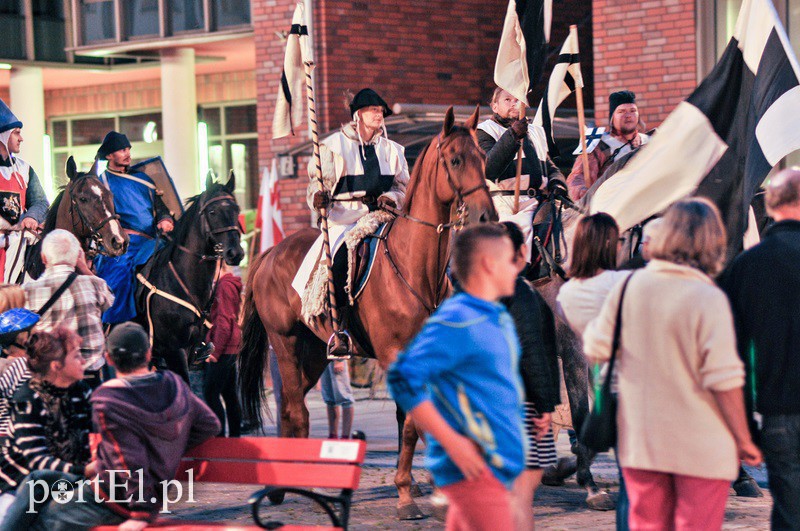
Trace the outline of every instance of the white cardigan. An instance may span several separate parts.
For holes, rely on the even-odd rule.
[[[655,259],[631,279],[623,303],[621,340],[616,369],[619,381],[618,439],[618,455],[622,467],[664,472],[713,479],[732,480],[736,478],[739,464],[736,445],[712,393],[740,388],[744,385],[744,366],[738,357],[732,316],[727,297],[710,278],[697,269]],[[589,323],[584,335],[584,351],[589,358],[598,361],[609,360],[612,337],[621,289],[619,284],[610,294],[597,319]]]

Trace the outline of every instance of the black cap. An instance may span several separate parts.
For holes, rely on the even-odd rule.
[[[109,353],[114,356],[115,352],[134,354],[143,354],[150,349],[150,343],[148,334],[141,325],[133,322],[124,322],[114,327],[109,334],[106,342]]]
[[[350,113],[352,117],[357,110],[367,107],[374,106],[381,106],[384,111],[384,118],[393,114],[393,113],[386,102],[373,90],[369,88],[364,88],[357,93],[350,104]]]
[[[632,91],[626,90],[615,92],[610,94],[609,99],[609,117],[613,116],[614,111],[619,105],[626,104],[636,104],[635,98],[636,98],[635,94]]]
[[[97,152],[96,158],[101,159],[105,159],[110,154],[123,149],[132,147],[126,135],[115,131],[110,131],[105,137],[100,147]]]

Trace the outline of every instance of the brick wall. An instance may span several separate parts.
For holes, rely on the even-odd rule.
[[[593,22],[595,73],[595,111],[603,122],[608,118],[608,93],[627,88],[636,93],[641,116],[649,128],[658,125],[682,99],[688,96],[697,85],[696,70],[695,0],[646,0],[638,3],[620,0],[594,0],[593,5]]]
[[[159,78],[145,81],[45,91],[46,117],[80,114],[126,111],[157,108],[161,107],[161,88]],[[251,71],[200,75],[196,77],[197,99],[199,104],[244,100],[252,100],[256,98],[255,74]]]
[[[404,0],[320,0],[314,3],[314,38],[317,67],[315,71],[320,130],[326,132],[349,120],[349,114],[344,103],[344,93],[369,86],[377,90],[389,103],[462,104],[487,103],[493,89],[493,69],[508,0]],[[260,138],[259,143],[260,163],[262,167],[270,163],[273,157],[290,146],[307,139],[304,130],[298,139],[271,141],[271,124],[282,66],[284,45],[274,34],[288,28],[294,6],[292,0],[251,0],[255,28],[256,70]],[[587,79],[589,107],[592,101],[591,6],[589,0],[565,0],[557,3],[551,41],[555,57],[567,33],[569,24],[580,24],[583,70]],[[304,164],[299,164],[299,179],[281,181],[284,225],[289,232],[310,224],[310,215],[303,199],[306,182]]]

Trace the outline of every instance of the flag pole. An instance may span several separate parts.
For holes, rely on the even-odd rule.
[[[521,142],[517,156],[516,175],[514,189],[514,193],[513,214],[517,214],[519,210],[521,181],[522,163],[524,152],[523,150],[524,146],[524,136]],[[526,108],[524,103],[520,100],[518,103],[518,119],[525,119]]]
[[[335,339],[339,337],[341,332],[338,310],[335,298],[335,290],[330,241],[328,226],[328,207],[319,210],[321,222],[320,226],[323,237],[323,253],[326,261],[327,275],[327,297],[333,334],[328,342],[328,358],[332,359],[330,355],[332,345]],[[325,190],[322,173],[318,127],[312,77],[312,73],[315,65],[313,60],[304,61],[304,67],[306,79],[306,90],[308,105],[308,118],[311,131],[311,138],[313,146],[313,153],[314,165],[317,171],[316,175],[320,185],[320,190]],[[350,350],[349,337],[347,335],[348,351]]]
[[[584,179],[588,177],[590,172],[585,133],[586,127],[585,120],[583,94],[582,91],[582,84],[578,84],[576,87],[576,99],[578,116],[581,151],[581,155]],[[577,36],[577,25],[570,25],[570,32],[575,32],[576,36],[576,51],[579,51]]]

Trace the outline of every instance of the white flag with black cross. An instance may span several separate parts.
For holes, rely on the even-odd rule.
[[[543,72],[546,59],[552,18],[552,0],[510,0],[506,15],[494,71],[494,80],[496,85],[505,90],[529,107],[528,94],[539,81]]]
[[[598,187],[591,201],[590,212],[607,212],[615,218],[623,231],[664,209],[678,199],[692,195],[707,197],[719,207],[728,231],[729,257],[740,248],[751,201],[771,169],[784,157],[800,148],[800,131],[795,122],[800,113],[800,67],[771,0],[744,0],[731,40],[716,66],[699,87],[668,116],[648,144],[619,172]]]
[[[305,81],[304,62],[307,58],[307,50],[308,30],[305,20],[304,3],[298,3],[293,15],[291,28],[286,39],[287,46],[273,120],[273,139],[281,138],[290,135],[295,135],[295,128],[301,125],[303,120]]]
[[[583,88],[583,82],[579,60],[579,48],[577,28],[571,27],[569,34],[563,45],[550,77],[548,84],[533,121],[534,125],[542,127],[546,134],[549,152],[552,158],[559,154],[553,134],[553,123],[557,107],[578,88]]]

